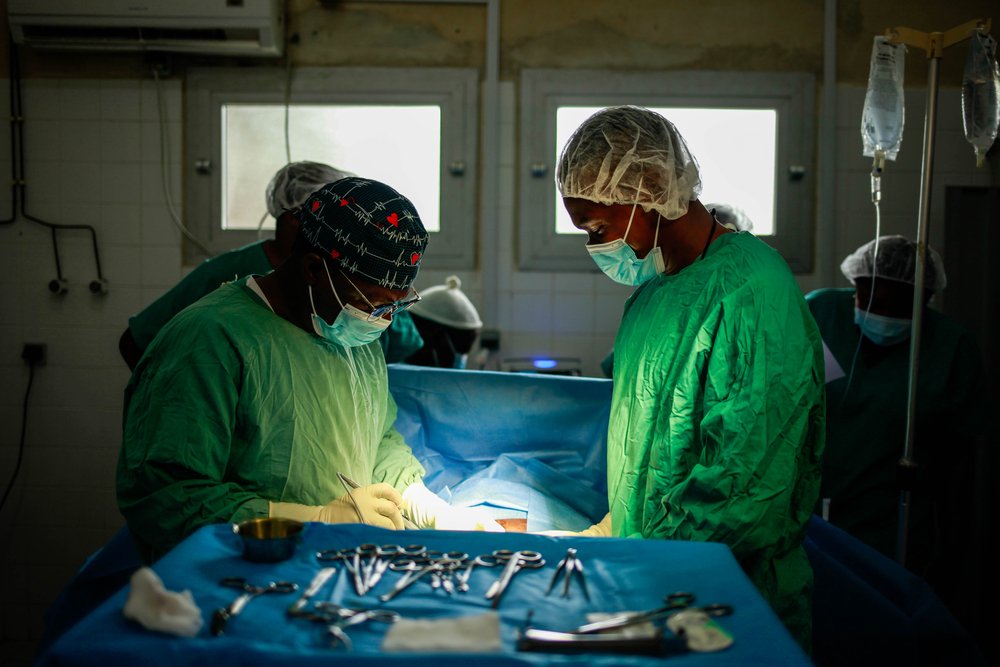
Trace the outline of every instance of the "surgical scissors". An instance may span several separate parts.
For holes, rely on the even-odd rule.
[[[664,598],[665,606],[650,611],[635,613],[625,613],[578,627],[575,632],[581,634],[587,634],[634,625],[664,617],[684,609],[697,609],[710,616],[725,616],[733,613],[733,606],[726,604],[715,603],[696,608],[692,606],[695,600],[695,595],[688,592],[677,592],[668,595]]]
[[[498,608],[501,597],[509,585],[514,575],[522,569],[538,569],[544,566],[545,562],[540,553],[534,551],[524,550],[513,551],[509,550],[495,550],[491,554],[506,565],[500,576],[490,587],[485,595],[485,599],[492,599],[492,608]]]
[[[217,636],[222,634],[229,619],[239,614],[246,605],[254,598],[260,595],[271,593],[290,593],[298,590],[298,584],[286,581],[271,582],[265,586],[256,586],[248,583],[244,577],[229,577],[220,581],[221,585],[242,590],[242,594],[226,607],[217,609],[213,614],[210,629],[212,635]]]
[[[468,583],[472,572],[475,566],[488,567],[496,567],[504,562],[492,554],[484,554],[477,556],[470,561],[464,572],[457,575],[458,585],[458,590],[462,592],[467,592],[470,588]]]
[[[558,564],[555,572],[545,595],[549,595],[552,591],[556,583],[561,572],[564,574],[564,583],[561,598],[569,599],[569,591],[572,579],[577,574],[585,597],[589,603],[590,598],[586,583],[583,566],[582,562],[577,555],[577,549],[572,547],[567,549],[567,554]]]
[[[389,570],[405,572],[390,592],[379,597],[384,603],[392,599],[419,579],[429,573],[443,578],[438,580],[433,587],[442,587],[449,593],[454,589],[449,576],[453,571],[461,567],[468,558],[468,554],[456,551],[444,553],[435,551],[428,551],[424,555],[409,559],[395,560],[388,565]]]

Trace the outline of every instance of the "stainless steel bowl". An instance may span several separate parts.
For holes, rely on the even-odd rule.
[[[269,517],[249,520],[233,525],[233,531],[242,539],[244,559],[255,562],[278,562],[290,558],[294,553],[300,539],[304,524],[295,520]]]

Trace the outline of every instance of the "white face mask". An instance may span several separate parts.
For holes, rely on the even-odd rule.
[[[642,260],[638,259],[634,251],[625,241],[630,230],[637,204],[633,205],[626,231],[622,238],[604,244],[587,245],[586,249],[600,269],[609,277],[616,282],[637,287],[657,275],[666,271],[661,249],[657,245],[660,220],[659,214],[652,248]]]
[[[379,318],[369,322],[369,314],[364,312],[350,304],[345,304],[341,301],[333,284],[325,260],[323,264],[327,274],[329,283],[335,297],[341,306],[341,310],[332,325],[328,323],[316,313],[311,286],[309,286],[309,295],[312,312],[311,318],[314,331],[318,336],[343,347],[359,347],[377,340],[392,321]]]

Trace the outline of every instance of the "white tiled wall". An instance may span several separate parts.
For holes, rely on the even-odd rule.
[[[24,87],[25,135],[29,214],[55,222],[93,224],[99,235],[102,267],[110,288],[107,296],[91,296],[86,286],[96,275],[89,238],[81,232],[60,233],[61,258],[71,291],[61,299],[51,296],[46,285],[55,275],[49,231],[25,221],[0,226],[0,300],[0,481],[5,484],[16,463],[22,401],[29,374],[19,355],[25,341],[48,344],[48,364],[37,370],[29,401],[26,450],[19,480],[0,518],[0,563],[6,582],[0,594],[0,663],[17,665],[14,648],[28,649],[42,635],[42,613],[82,561],[122,525],[114,500],[114,470],[120,433],[122,393],[129,374],[117,351],[117,340],[130,315],[176,282],[182,274],[179,235],[168,214],[163,194],[156,89],[152,80],[28,80]],[[499,254],[497,321],[486,323],[501,330],[500,359],[541,355],[581,358],[584,374],[600,376],[598,364],[612,344],[622,305],[629,291],[596,273],[516,272],[514,147],[515,89],[509,82],[501,87],[501,138],[496,247],[481,250]],[[859,126],[864,89],[839,88],[835,248],[817,248],[838,260],[875,233],[868,193],[869,160],[861,157]],[[889,165],[884,179],[883,232],[915,235],[924,93],[909,92],[906,135],[899,161]],[[942,91],[932,212],[931,244],[941,246],[945,184],[988,184],[986,171],[976,172],[972,152],[962,137],[957,90]],[[169,146],[168,182],[173,200],[180,202],[181,86],[174,80],[164,85]],[[483,280],[478,271],[461,275],[464,287],[477,305],[483,306]],[[441,283],[449,272],[424,268],[417,288]],[[798,276],[803,291],[826,285],[821,276]],[[10,194],[0,191],[0,219],[9,211]],[[9,155],[8,133],[0,133],[0,155]],[[7,160],[1,159],[0,180],[9,181]]]
[[[97,231],[102,272],[110,287],[106,296],[91,295],[87,285],[98,276],[89,234],[78,230],[58,232],[60,257],[69,292],[61,297],[52,296],[46,286],[56,275],[50,231],[24,220],[0,228],[0,299],[0,483],[5,486],[16,465],[22,408],[29,375],[20,355],[25,342],[46,343],[48,362],[36,370],[29,397],[26,443],[20,474],[0,518],[0,564],[13,584],[0,594],[0,636],[4,643],[0,663],[19,664],[17,649],[31,646],[42,634],[42,613],[81,563],[123,525],[114,498],[114,471],[120,439],[122,395],[129,374],[117,351],[117,341],[130,315],[181,277],[179,234],[166,213],[163,193],[156,91],[152,81],[120,80],[26,80],[23,87],[24,136],[28,215],[55,223],[92,225]],[[173,199],[179,202],[181,91],[178,81],[163,82],[170,161],[168,166]],[[9,183],[9,134],[5,131],[0,146],[0,179]],[[0,192],[0,217],[9,217],[10,191]]]

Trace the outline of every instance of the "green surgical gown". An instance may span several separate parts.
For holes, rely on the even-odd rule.
[[[823,464],[822,498],[829,498],[830,521],[890,557],[895,557],[899,494],[895,465],[903,453],[907,413],[910,341],[877,349],[878,358],[859,352],[860,331],[854,322],[854,288],[816,290],[805,297],[827,346],[845,375],[827,384],[827,443]],[[949,537],[946,532],[955,529],[972,514],[968,508],[972,486],[970,466],[975,437],[986,432],[985,379],[976,341],[971,332],[938,311],[926,308],[922,330],[915,427],[914,454],[919,473],[911,507],[909,567],[924,576],[934,554],[940,556],[943,547],[969,538],[960,533]],[[935,540],[932,511],[944,519],[939,529],[947,531]],[[969,557],[967,552],[954,558]]]
[[[810,646],[812,571],[801,542],[818,493],[824,436],[823,356],[819,333],[787,265],[777,253],[748,232],[722,235],[711,245],[706,256],[676,274],[658,276],[639,287],[627,302],[614,347],[614,386],[608,436],[608,484],[614,536],[725,542],[748,575],[802,645]]]
[[[363,485],[385,481],[401,491],[423,476],[424,470],[394,426],[397,408],[388,390],[386,366],[378,342],[356,348],[342,348],[301,329],[276,315],[240,281],[222,286],[173,318],[150,345],[126,388],[122,445],[117,470],[118,506],[149,560],[158,557],[200,526],[211,523],[239,521],[268,514],[270,500],[322,506],[346,493],[336,474],[340,471]]]
[[[272,267],[264,249],[265,239],[221,254],[205,260],[168,291],[138,313],[129,318],[129,328],[139,348],[145,350],[165,324],[177,313],[226,282],[252,275],[263,275],[271,271]]]
[[[207,259],[189,273],[176,285],[140,312],[129,318],[129,328],[136,343],[140,349],[145,350],[162,327],[177,313],[226,282],[253,275],[265,275],[273,269],[264,248],[265,240],[261,240]],[[402,361],[421,348],[423,341],[408,313],[404,311],[394,316],[390,326],[379,339],[387,363]]]

